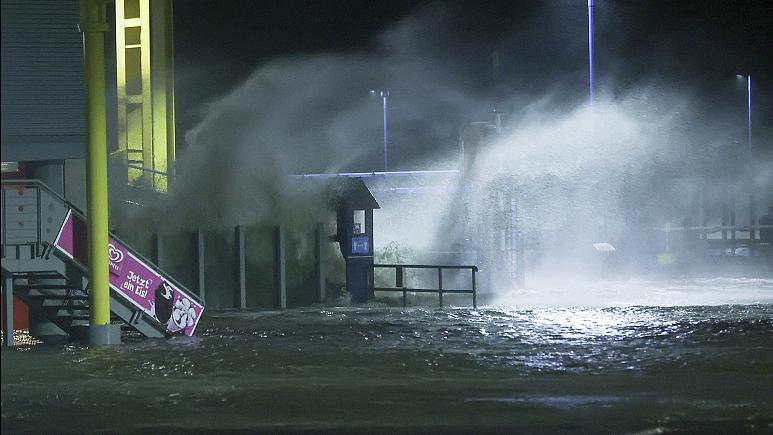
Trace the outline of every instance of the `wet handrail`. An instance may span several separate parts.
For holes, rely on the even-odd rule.
[[[395,287],[374,287],[372,291],[397,291],[402,292],[402,300],[403,306],[407,306],[407,293],[438,293],[439,299],[439,307],[443,306],[443,293],[460,294],[472,294],[473,307],[477,309],[477,298],[476,275],[479,269],[474,265],[434,265],[420,264],[416,265],[402,264],[374,264],[373,268],[391,268],[395,269]],[[437,269],[438,288],[407,288],[404,284],[404,269]],[[443,270],[470,270],[471,274],[471,289],[443,289]]]
[[[112,233],[109,233],[111,237],[120,243],[135,256],[146,264],[151,269],[164,276],[164,279],[185,291],[186,295],[195,300],[203,306],[204,302],[197,294],[178,282],[165,271],[161,269],[153,262],[142,255],[129,244]],[[2,186],[10,185],[25,186],[34,186],[43,190],[55,198],[62,202],[65,206],[70,208],[73,212],[85,220],[87,216],[80,209],[44,183],[39,180],[31,179],[19,179],[15,180],[2,180]],[[38,216],[38,234],[40,234],[40,219]],[[38,244],[43,244],[38,236]]]

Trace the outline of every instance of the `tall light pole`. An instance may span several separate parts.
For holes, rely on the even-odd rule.
[[[745,79],[746,83],[747,101],[747,143],[749,155],[751,158],[752,154],[752,126],[751,122],[752,114],[751,116],[752,100],[752,92],[751,75],[738,75],[735,77],[740,81]]]
[[[383,140],[384,162],[384,172],[388,172],[388,131],[387,108],[387,98],[389,95],[389,90],[380,90],[378,91],[371,89],[370,92],[373,96],[378,92],[379,97],[383,98],[382,99],[383,115]]]
[[[593,68],[594,50],[593,25],[593,20],[594,0],[588,0],[587,4],[588,6],[588,52],[589,56],[588,60],[589,76],[589,91],[590,105],[593,106],[594,92],[594,72]]]
[[[752,136],[751,113],[751,75],[747,75],[747,139],[749,154],[751,158],[752,155]]]
[[[748,157],[749,167],[752,168],[754,164],[753,159],[752,136],[751,113],[751,86],[751,75],[737,75],[737,79],[741,81],[745,79],[746,83],[747,105],[747,137]],[[753,188],[749,196],[749,206],[750,224],[749,239],[752,247],[754,246],[756,235],[756,226],[758,223],[756,213],[755,195]]]

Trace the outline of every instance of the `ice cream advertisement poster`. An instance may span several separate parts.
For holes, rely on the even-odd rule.
[[[167,281],[158,273],[129,251],[110,236],[108,251],[109,258],[110,286],[113,290],[121,294],[134,305],[166,326],[169,333],[182,333],[189,336],[193,334],[203,311],[203,306],[189,296],[176,285]],[[66,255],[87,266],[87,248],[86,223],[81,217],[69,212],[53,245]]]

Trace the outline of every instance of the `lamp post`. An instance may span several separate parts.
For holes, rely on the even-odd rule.
[[[389,95],[389,90],[381,90],[377,91],[371,88],[370,92],[373,96],[377,93],[382,100],[383,114],[383,140],[384,162],[384,172],[388,172],[388,131],[387,108],[387,98]]]
[[[752,137],[751,114],[751,75],[747,75],[747,139],[749,154],[751,158],[752,155]]]
[[[594,92],[594,86],[593,79],[594,81],[593,61],[594,53],[593,20],[594,0],[588,0],[587,4],[588,6],[588,51],[589,57],[588,61],[589,75],[589,91],[590,105],[593,106]]]
[[[750,169],[754,163],[752,159],[753,158],[752,137],[751,112],[751,74],[746,75],[737,75],[737,80],[742,81],[745,79],[746,83],[747,105],[747,136],[748,158]],[[755,202],[755,197],[753,189],[749,196],[750,227],[749,238],[752,249],[755,242],[757,230],[756,230],[757,220]]]
[[[747,145],[750,158],[752,155],[752,131],[751,118],[752,96],[751,91],[752,87],[751,80],[751,75],[740,75],[740,74],[736,76],[737,80],[742,81],[746,81],[747,105]]]

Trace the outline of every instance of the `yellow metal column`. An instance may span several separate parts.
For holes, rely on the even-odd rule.
[[[130,184],[150,188],[158,192],[167,192],[170,177],[174,176],[175,143],[174,116],[173,37],[172,5],[170,0],[116,0],[116,43],[119,147],[128,167],[127,177]]]
[[[110,313],[108,247],[108,189],[106,135],[104,44],[105,33],[108,28],[106,20],[107,3],[103,0],[80,0],[80,28],[84,35],[84,72],[86,89],[87,157],[87,185],[88,207],[90,313],[89,341],[95,344],[110,344],[115,342],[115,337],[110,328]]]

